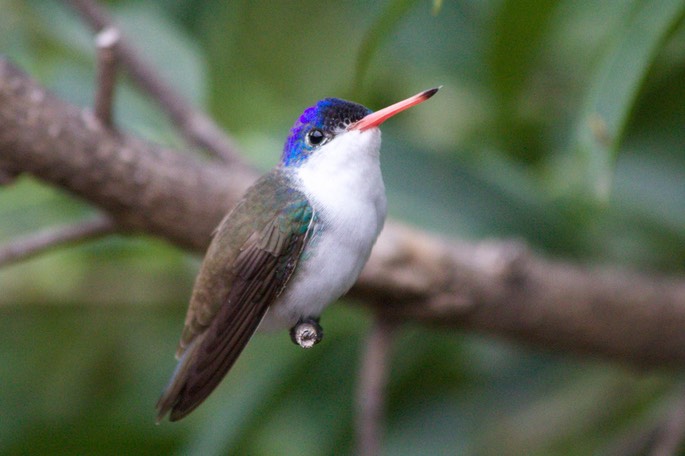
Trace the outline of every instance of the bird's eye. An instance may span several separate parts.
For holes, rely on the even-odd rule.
[[[308,142],[311,146],[319,146],[326,142],[327,138],[323,131],[319,129],[315,128],[308,132],[306,137]]]

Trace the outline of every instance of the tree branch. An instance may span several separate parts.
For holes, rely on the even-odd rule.
[[[75,107],[56,98],[10,64],[0,58],[0,168],[11,174],[28,173],[71,192],[101,208],[113,218],[121,230],[148,233],[165,238],[181,246],[201,251],[207,246],[211,233],[218,221],[239,197],[255,176],[216,164],[204,163],[162,147],[104,128],[91,111]]]
[[[392,317],[460,327],[493,334],[543,347],[621,359],[643,367],[664,364],[685,364],[685,281],[673,278],[653,277],[611,268],[587,268],[569,263],[548,260],[534,255],[518,242],[485,242],[474,244],[440,239],[394,223],[385,231],[353,292],[372,303],[383,303],[379,310]]]
[[[365,351],[359,373],[356,402],[356,421],[357,455],[362,456],[374,456],[380,454],[385,402],[385,391],[388,375],[393,337],[396,324],[382,317],[377,316],[374,320],[364,345]]]
[[[567,262],[551,261],[533,254],[520,244],[503,242],[471,244],[437,237],[390,221],[379,239],[370,260],[351,293],[386,317],[471,329],[547,348],[604,356],[640,366],[685,365],[685,280],[649,276],[612,269],[587,269]],[[30,78],[0,58],[0,168],[7,174],[29,173],[49,183],[65,189],[106,211],[120,229],[158,235],[180,246],[201,252],[207,246],[213,228],[256,176],[253,172],[215,163],[207,164],[125,134],[116,135],[100,126],[91,112],[68,104],[48,93]]]
[[[233,140],[217,127],[215,123],[202,112],[196,109],[180,96],[150,68],[126,40],[122,35],[114,51],[116,56],[127,68],[130,75],[137,85],[153,97],[190,142],[204,148],[227,163],[231,164],[235,167],[244,166],[237,152]],[[106,12],[97,4],[90,0],[65,0],[84,20],[96,33],[111,27],[119,29]]]
[[[13,241],[4,246],[0,246],[0,267],[17,261],[24,260],[60,246],[93,239],[115,232],[116,227],[108,217],[100,216],[93,219],[64,227],[49,228]]]
[[[102,30],[96,37],[97,61],[97,80],[94,112],[97,118],[108,128],[112,128],[112,110],[116,80],[117,65],[115,53],[115,49],[120,39],[120,35],[117,29],[111,27]]]

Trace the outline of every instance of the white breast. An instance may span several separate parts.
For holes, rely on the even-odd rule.
[[[357,279],[383,226],[386,214],[386,198],[380,167],[380,130],[375,128],[364,132],[354,131],[342,133],[315,153],[297,169],[302,191],[308,196],[318,218],[318,225],[299,264],[294,276],[284,293],[268,312],[262,327],[290,327],[303,317],[318,317],[325,306],[347,292]]]

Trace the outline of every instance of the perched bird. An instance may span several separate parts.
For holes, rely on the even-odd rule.
[[[324,307],[347,292],[357,279],[383,226],[386,215],[386,198],[380,167],[381,123],[394,115],[431,97],[438,91],[435,87],[376,112],[356,103],[334,98],[323,99],[304,111],[293,127],[286,141],[279,165],[256,182],[237,205],[219,224],[196,279],[177,352],[178,364],[168,385],[157,404],[158,422],[168,414],[171,421],[179,420],[195,409],[217,386],[234,363],[257,328],[291,328],[292,340],[306,349],[321,340],[323,333],[318,321]]]

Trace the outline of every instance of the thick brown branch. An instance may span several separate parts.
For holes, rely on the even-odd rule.
[[[685,364],[685,280],[658,278],[612,269],[586,268],[568,263],[552,261],[534,255],[521,244],[514,242],[485,242],[474,244],[443,240],[393,223],[385,229],[353,293],[374,303],[382,303],[378,310],[391,317],[462,327],[494,334],[544,347],[612,357],[643,366],[666,364]]]
[[[7,62],[0,59],[0,168],[12,173],[24,172],[66,189],[106,211],[122,230],[145,232],[163,237],[179,245],[200,251],[204,249],[217,222],[242,193],[254,176],[214,164],[206,164],[170,150],[104,128],[91,111],[75,107],[57,99]]]
[[[153,97],[168,114],[173,122],[180,129],[190,142],[206,149],[226,162],[236,166],[243,166],[233,141],[204,113],[196,109],[180,96],[150,68],[132,47],[128,43],[125,37],[121,36],[115,50],[117,59],[125,65],[131,77],[142,89]],[[106,12],[101,7],[91,0],[66,0],[83,18],[96,33],[110,27],[114,27],[114,23]]]
[[[531,253],[517,243],[471,244],[445,240],[392,222],[387,225],[353,293],[384,316],[476,330],[545,347],[604,356],[639,365],[685,364],[685,280],[656,278],[609,269],[589,270],[569,263],[546,260]],[[25,172],[66,189],[106,211],[121,228],[156,234],[184,247],[203,251],[214,227],[254,178],[252,172],[203,163],[127,135],[116,135],[101,127],[91,112],[67,104],[50,95],[28,77],[0,59],[0,168],[10,175]]]

